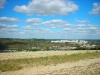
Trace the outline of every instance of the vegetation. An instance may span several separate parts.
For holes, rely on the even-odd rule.
[[[32,58],[26,58],[16,59],[4,60],[0,60],[0,71],[3,72],[7,71],[18,70],[28,66],[32,67],[30,66],[35,66],[44,65],[44,66],[48,65],[52,65],[53,64],[54,65],[67,62],[72,62],[86,59],[90,59],[98,57],[100,57],[100,52],[96,51],[97,52],[90,52],[82,53],[67,55],[62,55],[48,56],[44,57]]]
[[[85,44],[79,45],[81,44],[71,43],[67,43],[69,42],[63,43],[52,43],[51,40],[43,39],[15,39],[5,38],[1,38],[0,41],[0,52],[3,51],[3,52],[10,51],[37,51],[52,50],[68,50],[67,47],[77,47],[73,50],[100,50],[100,40],[88,40],[88,45],[87,43],[84,47],[80,47]],[[90,47],[90,48],[85,46],[90,45]],[[95,45],[95,47],[91,47],[93,45]],[[62,49],[65,48],[67,49]]]

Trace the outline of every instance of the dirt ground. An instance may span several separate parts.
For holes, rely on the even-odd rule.
[[[55,65],[41,66],[37,66],[27,67],[17,71],[3,72],[0,73],[0,75],[100,75],[100,57],[98,58],[90,59],[82,60],[75,62],[67,63],[63,63]]]
[[[68,63],[64,63],[55,65],[41,66],[35,67],[37,66],[32,67],[28,67],[18,71],[4,72],[0,73],[0,75],[100,75],[100,58],[94,58],[96,59],[91,59],[76,61],[78,62]],[[93,64],[96,64],[92,66],[89,66]],[[98,71],[98,72],[95,71],[99,70]]]

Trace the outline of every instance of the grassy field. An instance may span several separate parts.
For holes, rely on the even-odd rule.
[[[90,52],[92,51],[88,52],[87,51],[82,53],[81,52],[71,53],[73,54],[69,53],[71,54],[67,54],[67,50],[65,54],[60,54],[62,55],[58,54],[45,56],[40,57],[38,56],[34,58],[32,57],[28,58],[24,58],[20,57],[22,58],[12,59],[0,60],[0,71],[3,72],[10,71],[19,70],[26,67],[40,66],[43,65],[43,66],[50,65],[56,65],[62,63],[69,62],[73,62],[86,59],[91,59],[100,57],[100,52],[96,51],[92,52],[94,51]],[[6,54],[5,52],[4,56]]]
[[[32,58],[43,57],[50,56],[59,55],[63,55],[67,54],[67,55],[79,53],[84,53],[89,51],[90,52],[96,52],[93,50],[75,50],[71,51],[73,50],[70,50],[66,51],[43,51],[29,52],[18,52],[4,53],[0,53],[0,60],[5,60],[14,59],[27,58]]]

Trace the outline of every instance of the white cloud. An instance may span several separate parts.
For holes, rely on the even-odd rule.
[[[6,30],[11,31],[13,32],[17,30],[18,26],[19,25],[9,25],[6,29]]]
[[[99,25],[95,25],[89,24],[87,25],[89,30],[96,30],[100,29]]]
[[[0,29],[5,28],[7,28],[6,24],[0,24]]]
[[[67,21],[59,20],[52,20],[48,21],[42,22],[42,24],[47,26],[51,26],[52,28],[61,27],[71,26],[72,25],[66,22]]]
[[[91,24],[87,24],[87,26],[92,27],[90,26],[95,26]]]
[[[80,27],[77,29],[81,31],[82,30],[87,30],[87,28]]]
[[[25,29],[28,30],[33,30],[33,27],[31,26],[26,26]]]
[[[76,26],[81,27],[87,26],[84,24],[79,24]]]
[[[2,7],[3,9],[6,2],[6,0],[0,0],[0,10]]]
[[[53,26],[58,25],[66,24],[66,22],[62,20],[49,20],[51,21],[42,22],[43,25]]]
[[[70,28],[65,28],[62,30],[66,31],[70,31],[72,29]]]
[[[21,31],[18,33],[22,35],[23,34],[25,34],[25,32]]]
[[[12,31],[12,32],[17,30],[18,26],[19,25],[12,25],[0,24],[0,31],[3,31],[1,30],[6,31]]]
[[[15,22],[20,21],[20,20],[16,18],[4,17],[0,17],[0,22]]]
[[[26,23],[34,25],[39,25],[40,22],[41,24],[42,20],[43,19],[37,18],[30,18],[26,20]]]
[[[99,29],[96,27],[90,27],[89,29],[95,30]]]
[[[51,30],[44,28],[43,28],[37,28],[36,31],[39,32],[47,32]]]
[[[8,26],[12,28],[17,28],[19,26],[17,25],[11,25],[13,26]]]
[[[93,9],[88,13],[93,14],[100,15],[100,3],[93,3]]]
[[[100,29],[100,28],[95,25],[87,24],[88,25],[83,24],[79,24],[78,26],[77,24],[78,28],[76,29],[81,30],[86,30],[87,31],[96,30]]]
[[[1,30],[9,32],[14,32],[18,30],[17,27],[18,29],[18,25],[14,25],[10,26],[11,25],[5,25],[5,27],[1,29]]]
[[[75,19],[76,22],[81,23],[85,23],[90,21],[87,19],[81,20]]]
[[[63,1],[65,0],[32,0],[31,3],[30,1],[28,5],[17,6],[19,5],[15,6],[14,10],[17,12],[25,13],[26,14],[30,15],[34,14],[41,15],[66,15],[70,12],[73,12],[77,10],[78,8],[78,6],[71,1],[69,0]]]
[[[11,32],[14,33],[12,32],[17,32],[17,29],[10,29],[6,31]]]
[[[84,26],[78,26],[77,30],[76,30],[78,34],[79,32],[81,36],[84,32],[84,35],[90,36],[93,35],[99,35],[98,32],[100,32],[100,27],[97,25],[88,24]]]

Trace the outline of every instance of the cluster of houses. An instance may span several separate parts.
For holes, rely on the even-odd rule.
[[[81,47],[79,48],[87,48],[88,49],[97,47],[95,46],[97,45],[92,45],[88,44],[88,41],[84,40],[54,40],[56,41],[51,41],[51,43],[68,43],[77,44]],[[50,48],[50,49],[54,49],[57,50],[55,49],[60,50],[70,50],[79,49],[75,46],[76,47],[71,46],[67,46],[61,47],[57,46],[53,46],[51,47]]]
[[[72,50],[79,49],[75,46],[70,46],[72,45],[68,46],[67,45],[65,46],[60,46],[56,45],[57,42],[58,43],[66,43],[67,42],[68,43],[77,44],[82,48],[87,48],[87,49],[91,48],[95,48],[97,46],[95,45],[90,45],[89,46],[88,41],[84,40],[53,40],[55,41],[51,41],[51,43],[55,43],[55,44],[55,45],[49,47],[48,49],[51,50]],[[43,49],[42,48],[38,46],[39,47],[31,47],[31,49],[34,49],[45,50]]]
[[[51,41],[51,43],[67,43],[65,42],[71,43],[84,44],[88,43],[88,41],[82,40],[54,40],[56,41]]]

